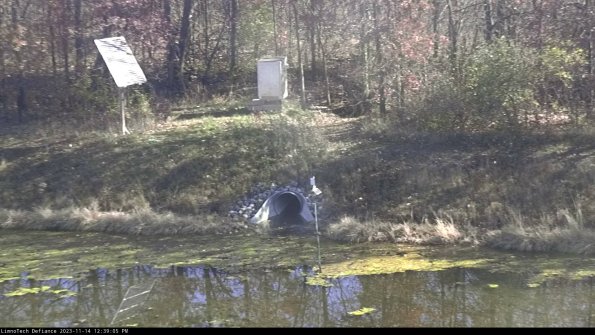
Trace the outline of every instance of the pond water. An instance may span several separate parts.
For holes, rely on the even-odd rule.
[[[137,237],[47,232],[0,232],[0,327],[150,326],[161,327],[591,327],[595,324],[594,259],[559,255],[518,255],[471,248],[426,248],[372,244],[349,246],[325,242],[322,247],[323,260],[322,273],[316,265],[315,239],[308,237],[281,237],[239,236],[210,238],[188,237]]]

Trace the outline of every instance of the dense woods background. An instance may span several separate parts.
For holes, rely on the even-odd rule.
[[[376,112],[395,116],[397,120],[425,129],[471,131],[492,128],[519,128],[556,123],[582,124],[593,117],[593,53],[595,14],[593,0],[295,0],[111,0],[0,0],[0,121],[7,124],[51,120],[91,121],[117,118],[115,86],[92,40],[121,34],[126,37],[150,82],[132,92],[133,118],[154,118],[167,114],[172,103],[182,101],[196,103],[214,98],[241,100],[256,97],[255,61],[264,56],[287,55],[292,95],[308,104],[327,105],[339,115],[355,115]],[[302,92],[302,75],[306,90]]]

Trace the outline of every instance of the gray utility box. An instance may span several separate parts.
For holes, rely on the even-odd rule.
[[[274,57],[261,59],[257,63],[258,97],[260,100],[271,101],[280,101],[287,97],[288,94],[286,68],[287,68],[286,57]]]

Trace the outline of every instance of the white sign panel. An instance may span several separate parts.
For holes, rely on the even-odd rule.
[[[107,66],[111,74],[115,81],[117,86],[121,88],[136,84],[141,84],[147,81],[145,76],[134,56],[131,49],[127,44],[125,38],[120,36],[118,37],[107,38],[94,40],[95,43]]]

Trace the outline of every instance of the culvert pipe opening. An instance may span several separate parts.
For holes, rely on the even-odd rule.
[[[251,218],[250,222],[257,224],[266,222],[268,220],[280,225],[289,224],[299,224],[312,222],[314,220],[313,216],[308,207],[306,198],[302,194],[289,191],[280,191],[270,196],[263,204],[256,214]]]
[[[299,215],[303,206],[298,197],[293,193],[288,192],[279,195],[273,202],[272,204],[275,208],[278,215],[274,219],[280,224],[286,223],[287,224],[298,224],[302,222],[302,221]]]

